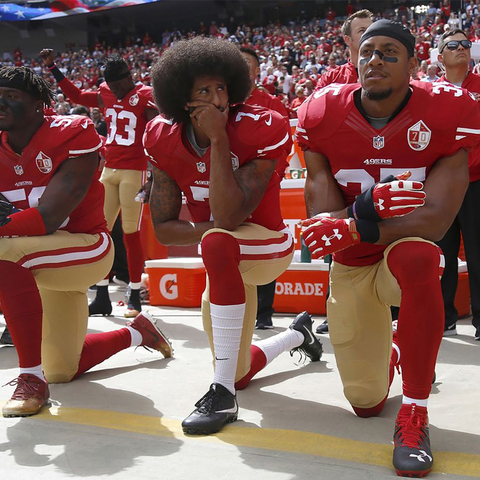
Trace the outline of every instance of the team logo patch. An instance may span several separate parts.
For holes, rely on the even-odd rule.
[[[378,150],[382,149],[385,145],[384,137],[379,135],[380,136],[373,137],[373,147]]]
[[[20,165],[15,165],[14,168],[15,173],[18,175],[23,175],[24,171],[22,166]]]
[[[41,151],[40,151],[37,156],[35,160],[37,167],[41,173],[47,174],[51,172],[53,167],[53,164],[51,158],[49,157]]]
[[[425,149],[429,144],[431,137],[431,130],[426,126],[424,122],[421,120],[407,130],[407,137],[408,143],[411,148],[416,151],[421,151]]]
[[[206,171],[206,166],[205,162],[197,162],[196,166],[199,173],[205,173]]]
[[[239,159],[237,155],[230,151],[231,156],[232,166],[233,171],[237,170],[239,167]]]
[[[129,104],[132,106],[136,106],[137,105],[139,101],[139,97],[138,94],[135,94],[131,96],[129,100]]]

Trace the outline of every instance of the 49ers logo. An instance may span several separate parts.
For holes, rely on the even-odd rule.
[[[40,172],[46,174],[50,173],[52,171],[53,165],[51,158],[49,157],[41,151],[40,151],[35,159],[36,165]]]
[[[421,151],[425,149],[429,144],[431,137],[431,130],[426,126],[424,122],[421,120],[407,130],[407,137],[408,143],[411,148],[416,151]]]

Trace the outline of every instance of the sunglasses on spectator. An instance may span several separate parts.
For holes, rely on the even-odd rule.
[[[460,45],[465,49],[470,49],[472,45],[472,42],[468,40],[460,40],[462,41],[455,40],[451,40],[445,44],[442,50],[442,52],[446,48],[452,51],[457,50]]]

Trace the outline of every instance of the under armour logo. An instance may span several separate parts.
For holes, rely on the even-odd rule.
[[[322,240],[325,242],[325,246],[329,246],[332,244],[331,241],[332,240],[336,238],[336,239],[340,240],[342,237],[341,233],[340,235],[338,229],[333,229],[334,234],[329,237],[328,237],[325,235],[322,236]]]
[[[375,207],[379,210],[380,210],[380,211],[385,209],[384,205],[383,207],[384,199],[379,199],[378,203],[376,203],[374,202]]]
[[[434,459],[425,451],[424,450],[420,450],[420,454],[418,455],[414,454],[410,454],[409,456],[415,458],[417,458],[418,461],[426,463],[425,462],[425,458],[428,458],[430,462],[431,461]]]

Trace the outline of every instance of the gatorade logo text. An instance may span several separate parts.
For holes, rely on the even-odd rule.
[[[173,300],[178,298],[178,294],[177,275],[175,274],[166,274],[161,277],[159,284],[159,289],[161,294],[165,299],[169,300]]]
[[[279,282],[278,279],[276,283],[275,294],[278,295],[287,295],[318,296],[324,296],[324,283],[307,283],[297,282],[293,283],[287,282]]]

